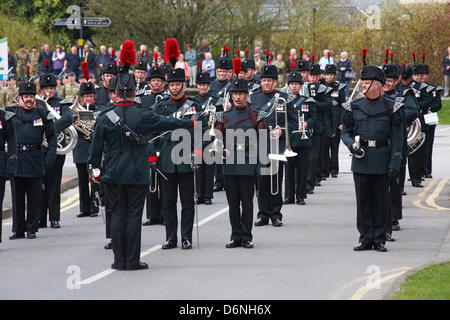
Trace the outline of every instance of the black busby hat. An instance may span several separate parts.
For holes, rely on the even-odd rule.
[[[296,71],[300,71],[298,72],[304,71],[308,71],[309,73],[309,63],[307,61],[298,59],[296,63]]]
[[[252,69],[256,69],[256,67],[254,59],[247,59],[246,58],[245,63],[247,66],[247,68]]]
[[[291,72],[288,76],[288,84],[295,82],[297,82],[301,84],[303,84],[303,82],[301,74],[299,72],[293,71],[295,72]]]
[[[160,67],[155,66],[151,68],[149,74],[149,79],[158,78],[164,81],[165,81],[165,75],[163,69]]]
[[[327,64],[325,67],[325,74],[335,74],[337,73],[337,69],[336,65],[332,64]]]
[[[82,96],[86,94],[96,94],[94,84],[92,82],[88,82],[86,83],[82,83],[80,87],[80,96]]]
[[[199,84],[210,84],[211,82],[211,78],[209,74],[210,73],[205,72],[203,73],[197,73],[196,79],[196,83]]]
[[[318,64],[312,64],[310,67],[309,71],[311,75],[317,75],[321,74],[321,72],[320,65]]]
[[[102,74],[111,74],[116,75],[117,73],[117,69],[114,64],[110,63],[112,64],[106,64],[104,65],[102,70]]]
[[[417,64],[413,65],[412,71],[414,75],[419,74],[426,74],[427,72],[426,73],[426,68],[424,64]]]
[[[171,82],[185,82],[186,78],[185,74],[185,70],[180,68],[177,68],[173,70],[168,74],[168,79],[166,80],[170,83]]]
[[[429,69],[429,65],[425,64],[423,64],[423,68],[424,74],[429,74],[430,73]]]
[[[117,79],[115,78],[111,78],[113,79],[110,79],[108,88],[108,92],[110,93],[116,91],[117,85]]]
[[[134,75],[132,75],[128,72],[128,68],[119,67],[116,84],[116,90],[120,93],[130,92],[135,91],[136,87],[136,83]]]
[[[241,71],[242,71],[246,73],[248,70],[248,66],[246,62],[245,61],[241,63]]]
[[[36,85],[33,83],[35,82],[23,82],[19,84],[19,88],[18,92],[19,96],[24,95],[36,95],[37,91],[36,90]]]
[[[233,70],[233,60],[230,58],[226,57],[227,62],[226,69],[229,70]]]
[[[40,76],[40,78],[39,83],[41,88],[50,87],[55,87],[57,86],[57,82],[56,77],[52,74],[44,74]]]
[[[228,61],[227,57],[220,57],[217,64],[216,69],[228,69],[227,66],[228,66],[228,62],[226,61]]]
[[[406,80],[410,78],[412,78],[411,77],[413,73],[411,65],[409,64],[402,63],[402,79]]]
[[[232,81],[231,84],[230,92],[244,92],[248,93],[248,81],[245,79],[236,79]]]
[[[384,64],[382,68],[386,76],[386,78],[398,78],[398,74],[399,74],[397,65],[393,64]]]
[[[146,71],[147,69],[147,63],[145,61],[139,60],[135,68],[135,70],[141,70]]]
[[[375,66],[365,66],[362,68],[361,75],[361,80],[373,80],[381,82],[383,85],[385,82],[386,76],[383,70]]]
[[[264,66],[261,75],[261,79],[264,78],[270,78],[276,80],[278,79],[278,72],[276,66],[272,65]]]

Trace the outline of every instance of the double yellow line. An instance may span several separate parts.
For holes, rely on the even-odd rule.
[[[449,179],[448,177],[440,179],[434,179],[426,186],[422,192],[418,194],[419,199],[414,201],[413,200],[413,205],[419,208],[427,210],[439,211],[450,210],[450,208],[443,207],[436,204],[436,198],[437,198]],[[426,194],[436,185],[435,189],[425,198]],[[422,204],[423,199],[425,202],[425,204]]]

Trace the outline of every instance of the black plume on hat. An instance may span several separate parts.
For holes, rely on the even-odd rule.
[[[139,60],[135,68],[135,70],[141,70],[146,71],[147,69],[147,63],[145,61]]]
[[[116,88],[119,93],[128,93],[136,90],[136,81],[134,75],[130,74],[128,70],[129,70],[129,66],[125,66],[127,67],[119,67],[118,69]]]
[[[211,78],[209,74],[210,73],[205,72],[203,73],[197,73],[196,79],[196,83],[199,84],[210,84],[211,82]]]
[[[398,70],[398,66],[394,64],[384,64],[382,68],[386,76],[386,78],[398,78],[398,74],[399,74]]]
[[[337,73],[337,69],[336,65],[332,64],[327,64],[325,67],[325,74],[335,74]]]
[[[232,81],[231,84],[230,92],[244,92],[248,93],[248,81],[245,79],[236,79]]]
[[[295,72],[291,72],[288,76],[288,84],[290,83],[297,82],[301,84],[303,84],[303,82],[301,74],[299,72],[293,71]]]
[[[186,78],[185,74],[185,70],[180,68],[179,68],[172,70],[168,75],[168,79],[166,80],[170,83],[171,82],[185,82]]]
[[[278,79],[278,72],[276,66],[272,65],[264,66],[261,75],[261,79],[264,78],[270,78],[276,80]]]
[[[102,70],[102,74],[112,74],[116,75],[117,74],[117,70],[113,63],[109,64],[106,64],[104,65]]]
[[[165,81],[165,75],[163,69],[160,67],[155,66],[151,68],[149,74],[149,79],[158,78],[164,81]]]
[[[308,71],[309,73],[309,63],[307,61],[298,59],[296,63],[296,71]]]
[[[220,57],[217,64],[216,69],[227,69],[228,62],[226,61],[229,60],[225,57]]]
[[[365,66],[362,68],[361,75],[361,80],[373,80],[381,82],[383,85],[385,82],[386,76],[383,70],[375,66]]]
[[[33,83],[35,82],[23,82],[19,84],[19,90],[18,94],[21,95],[36,95],[36,85]]]
[[[92,82],[88,82],[86,83],[82,83],[80,87],[80,96],[82,96],[86,94],[96,94],[94,84]]]
[[[320,65],[318,64],[312,64],[309,71],[311,75],[317,75],[321,74],[321,72]]]
[[[50,87],[55,87],[57,86],[57,82],[56,77],[52,74],[44,74],[40,76],[40,78],[39,83],[41,88]]]

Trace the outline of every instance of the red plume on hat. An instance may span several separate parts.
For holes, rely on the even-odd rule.
[[[402,62],[402,67],[404,71],[406,67],[406,63],[404,62]]]
[[[50,60],[46,59],[44,61],[46,67],[50,66],[49,65],[49,61]]]
[[[116,69],[117,67],[117,60],[114,60],[114,65]]]
[[[241,71],[241,60],[238,58],[234,58],[233,61],[233,71],[236,75],[237,76]]]
[[[136,51],[134,42],[130,40],[126,40],[122,45],[122,49],[120,53],[120,60],[121,64],[125,67],[129,67],[137,64],[136,57]]]
[[[176,39],[172,38],[168,38],[165,43],[164,54],[164,59],[166,63],[170,63],[174,68],[175,66],[177,58],[180,56],[180,51],[178,43]]]
[[[313,55],[311,56],[312,62],[314,65],[315,56],[316,55]]]
[[[82,62],[81,64],[82,72],[86,80],[89,81],[90,78],[89,73],[88,66],[87,62]]]
[[[330,62],[330,55],[331,55],[330,51],[327,52],[328,64],[332,64]]]
[[[248,51],[249,52],[246,48],[245,52],[245,56],[247,59],[248,55]]]
[[[300,48],[299,51],[299,59],[302,60],[303,60],[303,48]]]
[[[393,63],[393,59],[394,55],[392,51],[390,54],[391,64]]]
[[[412,52],[413,60],[414,64],[416,64],[416,57],[415,52]]]
[[[145,52],[145,50],[141,50],[141,55],[144,56]]]
[[[201,71],[202,69],[202,61],[199,61],[199,65]]]
[[[363,63],[364,66],[368,66],[367,65],[366,61],[367,49],[362,49],[362,53]]]
[[[425,52],[422,52],[422,63],[425,64]]]
[[[117,50],[113,49],[111,51],[111,55],[114,56],[116,51]]]
[[[158,66],[158,53],[154,53],[153,57],[154,55],[155,65]]]
[[[238,57],[240,57],[240,50],[237,50],[236,52]]]

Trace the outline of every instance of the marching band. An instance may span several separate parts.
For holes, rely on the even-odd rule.
[[[104,215],[107,238],[112,240],[104,246],[114,252],[113,270],[136,270],[149,268],[140,260],[141,226],[164,224],[166,233],[163,249],[177,248],[179,239],[182,249],[192,249],[194,222],[199,204],[213,204],[214,193],[225,189],[232,234],[226,248],[253,248],[252,227],[271,224],[276,227],[284,226],[282,207],[289,204],[306,205],[306,200],[328,177],[337,178],[339,173],[338,152],[341,139],[352,155],[352,169],[356,193],[357,229],[361,235],[354,251],[369,250],[386,252],[386,241],[393,241],[392,232],[400,229],[407,162],[412,185],[419,188],[424,177],[430,178],[435,124],[428,115],[441,110],[440,88],[428,84],[429,69],[423,56],[422,64],[406,65],[385,62],[381,67],[366,64],[367,49],[362,51],[363,65],[361,77],[349,100],[345,99],[345,85],[336,81],[336,66],[329,59],[324,71],[317,63],[299,58],[283,89],[278,89],[278,71],[274,65],[266,65],[257,73],[254,59],[230,59],[226,45],[216,67],[217,80],[212,81],[210,74],[199,72],[196,78],[198,96],[186,96],[185,70],[174,68],[180,52],[176,39],[166,39],[163,65],[154,65],[148,71],[146,61],[136,61],[134,42],[127,40],[122,46],[120,61],[102,66],[102,86],[95,89],[85,62],[81,65],[86,82],[80,85],[79,96],[70,100],[56,98],[57,78],[45,72],[39,79],[20,83],[15,105],[0,111],[0,177],[0,195],[3,202],[6,179],[10,179],[13,199],[13,232],[8,239],[35,238],[39,228],[47,228],[47,212],[52,228],[60,228],[60,197],[62,170],[67,152],[72,152],[78,175],[80,211],[77,217]],[[177,206],[178,192],[181,205],[181,234],[179,238]],[[253,224],[255,190],[257,194],[258,212]],[[142,224],[142,212],[146,202],[147,220]],[[43,94],[38,96],[36,82]],[[201,135],[200,144],[194,137]]]

